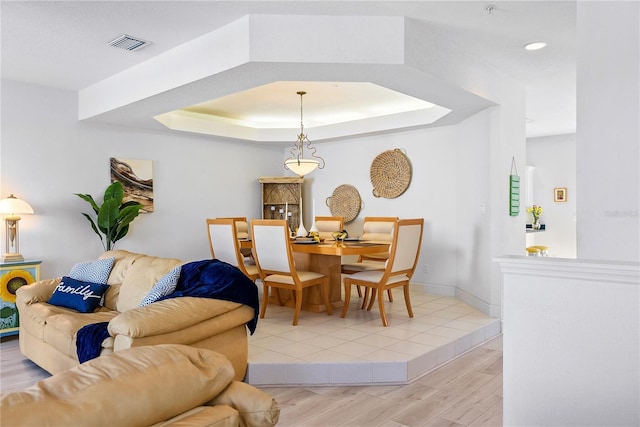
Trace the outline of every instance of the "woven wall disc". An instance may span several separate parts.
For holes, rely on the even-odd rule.
[[[347,184],[344,184],[337,187],[332,194],[332,196],[326,199],[326,203],[329,208],[332,215],[335,216],[342,216],[346,224],[356,218],[360,211],[361,207],[361,199],[359,193],[355,187]]]
[[[375,197],[395,198],[404,193],[410,184],[412,172],[409,159],[398,149],[386,151],[378,155],[372,162],[370,172],[370,177],[373,188],[372,192]]]

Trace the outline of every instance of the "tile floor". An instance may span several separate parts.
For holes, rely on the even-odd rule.
[[[344,319],[339,318],[340,310],[335,310],[332,316],[322,313],[302,312],[297,326],[292,326],[293,309],[272,304],[268,306],[265,318],[260,320],[255,334],[249,337],[249,364],[246,381],[254,385],[268,386],[287,385],[352,385],[405,384],[476,346],[500,334],[500,320],[486,315],[454,297],[429,294],[412,285],[411,300],[414,313],[414,319],[408,317],[401,290],[394,290],[394,302],[390,303],[385,295],[389,327],[382,326],[377,305],[370,311],[360,309],[361,300],[354,291],[348,313]]]

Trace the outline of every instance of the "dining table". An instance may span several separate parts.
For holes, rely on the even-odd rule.
[[[389,251],[389,243],[383,243],[359,240],[355,239],[342,241],[328,240],[320,242],[291,239],[291,247],[297,269],[316,272],[326,275],[329,279],[330,294],[329,299],[333,309],[343,307],[341,275],[342,256],[355,256],[385,252]],[[307,311],[320,312],[325,312],[324,304],[318,287],[311,287],[303,290],[303,298],[302,309]],[[252,248],[251,240],[243,238],[240,242],[241,248]],[[293,305],[293,298],[286,298],[283,290],[281,297],[285,305]]]

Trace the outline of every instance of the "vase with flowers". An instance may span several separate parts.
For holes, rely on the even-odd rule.
[[[533,221],[532,228],[538,230],[541,228],[540,219],[540,217],[543,212],[543,210],[541,206],[537,205],[532,205],[531,207],[527,208],[527,212],[531,213],[533,217]]]

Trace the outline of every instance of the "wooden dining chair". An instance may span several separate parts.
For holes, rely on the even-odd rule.
[[[393,229],[399,217],[364,217],[363,230],[360,240],[378,243],[390,243],[392,238]],[[378,253],[359,256],[356,262],[346,263],[342,263],[341,268],[342,274],[352,274],[363,271],[374,270],[383,270],[385,267],[385,263],[389,256],[389,251]],[[367,288],[362,304],[363,309],[368,303],[369,292]],[[389,301],[393,301],[393,296],[390,288],[387,293]],[[361,298],[362,294],[360,287],[357,287],[358,294]]]
[[[362,271],[345,277],[343,281],[345,294],[345,300],[340,317],[344,318],[348,312],[352,285],[365,287],[372,290],[371,299],[367,309],[371,309],[377,295],[382,322],[384,326],[388,326],[384,303],[382,296],[383,292],[390,289],[402,286],[407,310],[409,317],[413,318],[413,313],[410,300],[409,286],[416,267],[421,247],[424,224],[424,218],[398,220],[393,230],[392,239],[390,246],[389,256],[384,270],[372,270]]]
[[[315,226],[318,231],[320,239],[325,240],[332,240],[333,238],[332,233],[342,231],[344,228],[344,218],[341,216],[315,216],[314,221]]]
[[[303,289],[313,286],[319,286],[327,314],[332,315],[332,309],[329,299],[329,278],[322,274],[310,271],[302,271],[296,269],[291,246],[289,228],[286,220],[261,220],[257,219],[251,221],[251,227],[254,255],[263,286],[263,300],[260,312],[260,318],[264,318],[268,302],[269,288],[276,288],[276,295],[279,303],[282,305],[277,289],[286,289],[292,291],[295,307],[293,322],[294,326],[298,324],[303,298]]]
[[[245,275],[255,282],[259,277],[258,267],[250,260],[246,260],[240,249],[240,245],[237,236],[236,223],[233,218],[206,219],[211,254],[212,258],[218,259],[234,266],[241,270]]]

